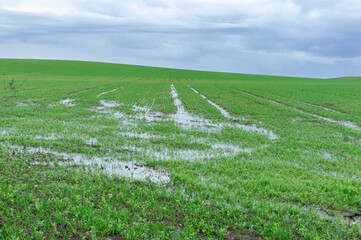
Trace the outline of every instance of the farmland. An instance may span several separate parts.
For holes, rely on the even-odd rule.
[[[361,218],[349,218],[361,210],[361,78],[315,79],[194,71],[91,62],[0,59],[0,190],[0,239],[257,239],[361,239]]]

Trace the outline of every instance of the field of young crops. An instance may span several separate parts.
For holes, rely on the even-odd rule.
[[[361,78],[315,79],[193,71],[89,62],[0,59],[0,239],[361,239],[361,218],[357,215],[361,210]]]

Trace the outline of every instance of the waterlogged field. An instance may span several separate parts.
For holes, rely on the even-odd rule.
[[[292,78],[191,71],[111,64],[61,61],[10,60],[2,59],[0,63],[1,96],[0,125],[0,239],[361,239],[361,221],[357,215],[361,209],[361,78],[321,79]]]

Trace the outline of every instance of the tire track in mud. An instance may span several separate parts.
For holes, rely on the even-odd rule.
[[[83,90],[77,91],[72,92],[68,93],[68,96],[72,96],[77,94],[89,91],[97,88],[98,87],[94,87],[92,88],[88,88]]]
[[[223,108],[221,107],[217,104],[210,100],[205,96],[200,93],[200,92],[193,88],[188,85],[188,87],[196,93],[198,94],[210,104],[218,109],[224,117],[225,117],[232,120],[237,120],[237,118],[231,116],[229,112]]]
[[[258,127],[254,125],[253,126],[237,123],[231,124],[227,123],[223,123],[223,125],[228,126],[233,126],[242,130],[250,132],[255,132],[260,134],[267,135],[270,140],[274,140],[278,138],[278,136],[274,133],[273,132],[260,127]],[[230,113],[225,109],[220,106],[214,102],[210,100],[205,96],[203,95],[197,90],[193,88],[188,85],[189,88],[204,99],[210,104],[215,107],[220,111],[223,116],[230,120],[236,121],[241,120],[246,120],[244,119],[239,119],[236,117],[232,117]]]
[[[277,101],[272,100],[258,95],[248,92],[244,91],[240,91],[243,93],[269,102],[272,103],[288,108],[292,110],[306,114],[315,118],[319,119],[335,124],[349,128],[354,130],[361,131],[361,127],[352,122],[348,121],[339,120],[323,116],[313,113],[311,113],[307,111],[281,103]]]
[[[164,135],[164,138],[176,141],[175,139],[181,137],[182,139],[191,137],[191,143],[201,143],[208,148],[204,149],[183,149],[180,147],[169,147],[165,144],[160,147],[154,147],[150,144],[144,145],[144,139],[146,143],[151,143],[150,139],[159,137],[148,132],[141,134],[137,133],[137,124],[152,124],[162,123],[169,124],[169,120],[173,120],[175,124],[181,126],[185,131],[192,130],[198,130],[204,132],[216,132],[221,131],[223,127],[238,127],[233,123],[214,123],[210,120],[197,116],[193,116],[187,112],[174,86],[175,85],[171,85],[170,94],[177,109],[177,113],[167,114],[152,111],[155,102],[154,98],[150,107],[143,107],[135,105],[127,105],[132,113],[130,115],[123,112],[119,112],[116,108],[124,104],[119,102],[106,100],[98,100],[99,105],[87,110],[92,110],[111,118],[117,119],[122,128],[122,132],[116,136],[123,135],[130,137],[143,139],[141,140],[132,140],[126,145],[118,146],[122,148],[129,146],[127,149],[133,152],[135,157],[139,155],[141,159],[155,159],[159,161],[170,161],[174,160],[189,161],[206,161],[221,157],[232,157],[242,153],[249,154],[262,148],[267,147],[267,145],[256,146],[252,148],[247,148],[240,143],[236,144],[223,141],[219,141],[208,136],[203,138],[185,133],[175,136],[174,133]],[[135,162],[122,160],[122,156],[118,155],[114,152],[107,156],[88,156],[76,153],[67,153],[54,151],[53,149],[33,148],[28,148],[27,151],[35,153],[49,153],[69,160],[69,164],[81,164],[85,166],[89,166],[92,172],[102,172],[112,175],[119,175],[139,180],[150,179],[155,182],[166,182],[171,181],[169,176],[162,173],[142,166]],[[103,140],[93,139],[87,139],[86,144],[97,144],[103,147],[107,147]],[[39,140],[52,141],[61,138],[54,135],[47,137],[39,136],[34,139]],[[72,106],[75,100],[68,98],[61,100],[61,104],[68,106]],[[117,90],[114,89],[103,93],[113,92]],[[146,99],[143,99],[142,103],[146,103]]]
[[[135,115],[127,116],[129,115],[115,111],[111,108],[121,105],[119,103],[101,100],[99,103],[103,106],[97,107],[96,112],[106,114],[122,121],[123,130],[127,129],[126,131],[119,134],[120,135],[131,137],[137,137],[146,140],[157,136],[150,134],[139,134],[129,125],[142,124],[143,119],[145,124],[163,123],[163,117],[167,122],[167,119],[173,120],[176,124],[181,126],[184,130],[193,129],[197,129],[203,132],[209,132],[220,131],[224,126],[231,127],[235,126],[228,123],[222,124],[215,124],[206,119],[189,114],[184,108],[181,102],[174,86],[172,84],[171,89],[171,94],[177,109],[176,113],[168,115],[161,113],[152,111],[152,107],[141,107],[136,105],[130,106]],[[199,138],[193,139],[191,135],[192,142],[203,143],[210,147],[206,150],[194,149],[195,150],[174,149],[166,147],[162,148],[162,150],[150,147],[138,147],[131,144],[126,146],[128,149],[141,155],[160,160],[166,160],[179,159],[192,161],[209,159],[212,158],[225,156],[229,157],[234,156],[242,152],[250,154],[254,151],[267,146],[264,145],[252,148],[246,148],[236,145],[230,143],[214,141],[212,139],[204,138]],[[174,134],[162,136],[165,138],[169,137],[171,139],[175,138]],[[153,99],[152,106],[155,104]]]
[[[319,105],[312,103],[307,102],[295,99],[294,99],[284,96],[272,93],[268,93],[270,94],[274,96],[274,97],[285,98],[288,100],[290,100],[304,104],[315,107],[320,108],[324,110],[340,114],[344,115],[348,114],[347,113],[339,111]]]
[[[119,88],[115,88],[117,89],[113,89],[109,91],[103,92],[97,95],[97,97],[99,97],[106,94],[119,90]]]
[[[343,112],[342,112],[329,108],[315,104],[310,103],[298,100],[295,100],[295,101],[308,105],[316,107],[323,109],[327,111],[329,111],[340,114],[345,115],[347,114]]]

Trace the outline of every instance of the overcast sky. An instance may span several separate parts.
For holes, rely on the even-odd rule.
[[[0,58],[33,58],[85,60],[205,70],[246,73],[314,77],[331,77],[361,75],[361,0],[195,0],[6,0],[0,0]]]

